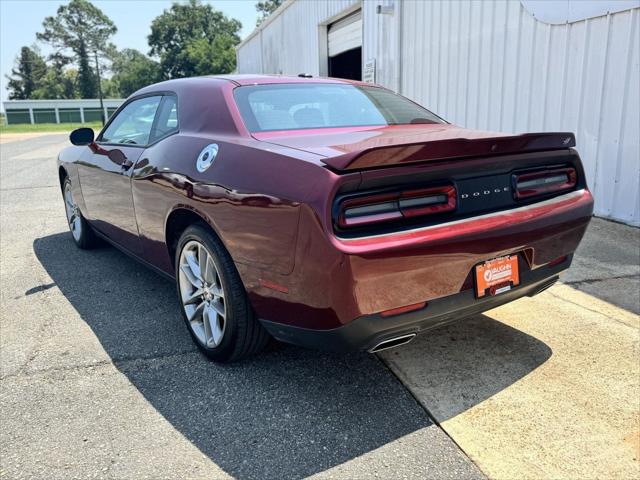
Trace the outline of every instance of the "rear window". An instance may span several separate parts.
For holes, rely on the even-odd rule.
[[[237,104],[248,130],[252,132],[360,126],[375,126],[429,123],[445,123],[439,117],[420,106],[403,97],[381,88],[375,87],[336,84],[279,84],[247,86],[236,88],[234,93]]]

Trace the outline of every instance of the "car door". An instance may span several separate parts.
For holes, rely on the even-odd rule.
[[[163,97],[157,112],[151,134],[150,146],[145,150],[136,164],[132,169],[131,179],[132,193],[142,252],[141,258],[158,267],[158,259],[165,257],[167,251],[164,242],[164,228],[167,212],[174,204],[175,196],[168,194],[165,188],[160,188],[156,181],[160,178],[159,173],[165,180],[169,174],[166,161],[168,142],[167,138],[179,132],[179,127],[177,105],[178,101],[176,95],[167,93]]]
[[[86,209],[86,215],[93,227],[113,241],[135,254],[140,254],[140,244],[131,188],[131,175],[134,166],[151,140],[152,128],[163,95],[150,95],[129,101],[108,124],[96,141],[88,148],[78,166],[81,187]]]

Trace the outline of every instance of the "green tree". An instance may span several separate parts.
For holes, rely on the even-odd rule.
[[[70,62],[69,58],[59,54],[52,54],[49,59],[50,63],[44,76],[38,87],[33,94],[33,99],[68,99],[79,98],[79,93],[77,87],[77,83],[78,73],[76,69],[68,69],[67,67]]]
[[[109,79],[102,79],[101,85],[104,98],[120,98],[124,96],[121,92],[119,84],[113,77]]]
[[[44,59],[36,48],[31,48],[24,45],[16,59],[16,67],[12,69],[10,76],[6,75],[8,81],[7,88],[9,91],[8,99],[27,99],[32,98],[34,92],[38,87],[47,72],[47,67]]]
[[[78,98],[77,85],[77,70],[73,69],[58,72],[53,68],[49,68],[39,88],[34,91],[32,99],[69,99]]]
[[[235,52],[233,47],[240,42],[239,32],[242,26],[238,20],[228,18],[222,13],[196,0],[190,0],[187,4],[175,3],[152,21],[151,30],[148,40],[151,49],[149,54],[159,57],[162,75],[166,78],[172,78],[199,75],[229,73],[235,68]],[[205,55],[212,58],[205,59]]]
[[[188,60],[193,67],[195,72],[202,75],[207,74],[226,73],[231,72],[235,69],[236,63],[236,56],[234,46],[238,43],[228,36],[217,36],[212,43],[205,39],[199,39],[188,45],[186,53]]]
[[[283,3],[283,0],[264,0],[258,2],[255,7],[259,14],[256,24],[258,26],[272,13]]]
[[[111,70],[113,74],[111,81],[117,84],[121,97],[127,97],[139,89],[147,85],[160,81],[162,77],[159,63],[151,59],[137,50],[133,49],[125,49],[112,55],[112,61]]]
[[[37,33],[37,38],[52,45],[60,55],[65,55],[70,51],[78,67],[78,90],[82,98],[95,98],[97,94],[97,80],[96,75],[91,66],[91,57],[94,52],[107,55],[113,53],[114,47],[108,40],[118,30],[112,21],[98,8],[86,0],[72,0],[67,4],[59,7],[56,16],[47,16],[43,22],[43,32]]]

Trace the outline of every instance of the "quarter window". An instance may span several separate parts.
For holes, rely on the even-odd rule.
[[[177,103],[176,97],[173,94],[164,96],[160,105],[152,131],[150,141],[152,143],[178,130]]]
[[[100,141],[106,143],[114,143],[136,145],[147,145],[149,142],[154,121],[162,96],[153,96],[135,100],[126,105],[122,111],[118,113],[101,136]]]

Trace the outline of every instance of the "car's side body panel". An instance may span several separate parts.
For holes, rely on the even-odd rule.
[[[212,226],[236,262],[285,274],[292,272],[300,206],[308,195],[307,181],[312,175],[309,170],[321,168],[311,163],[298,161],[277,152],[261,153],[258,160],[256,150],[250,145],[253,141],[237,142],[217,140],[218,154],[211,167],[204,173],[196,171],[196,160],[202,149],[212,142],[209,138],[198,136],[175,136],[145,151],[143,166],[136,165],[133,175],[132,188],[136,214],[146,260],[157,264],[165,271],[173,273],[173,261],[165,244],[167,219],[175,209],[187,209],[199,214]],[[288,172],[286,176],[272,176],[273,168]]]

